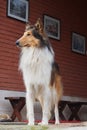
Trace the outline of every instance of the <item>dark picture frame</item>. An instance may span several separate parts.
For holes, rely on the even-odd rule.
[[[29,4],[29,0],[8,0],[7,13],[8,16],[16,19],[24,22],[28,22],[28,18]]]
[[[74,32],[72,34],[72,51],[77,53],[85,55],[86,51],[85,48],[86,44],[85,46],[85,39],[86,41],[85,36],[82,35]]]
[[[48,37],[58,40],[60,40],[60,20],[58,20],[54,18],[47,15],[44,15],[44,29],[46,32],[48,36]]]

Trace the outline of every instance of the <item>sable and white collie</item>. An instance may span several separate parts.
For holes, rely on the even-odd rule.
[[[35,99],[37,99],[39,100],[42,107],[42,120],[41,124],[43,125],[47,125],[51,114],[50,114],[53,107],[54,107],[55,119],[55,124],[59,124],[59,120],[58,103],[62,95],[62,86],[61,77],[59,72],[59,68],[57,64],[54,60],[54,53],[52,48],[50,44],[47,36],[44,30],[42,22],[39,18],[36,23],[33,25],[28,24],[22,37],[16,41],[16,45],[20,47],[21,48],[21,52],[19,68],[22,72],[23,73],[23,77],[24,83],[26,87],[26,98],[27,112],[28,124],[30,125],[34,125],[34,103]]]

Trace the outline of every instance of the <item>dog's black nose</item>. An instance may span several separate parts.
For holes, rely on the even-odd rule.
[[[16,45],[19,46],[19,41],[16,41]]]

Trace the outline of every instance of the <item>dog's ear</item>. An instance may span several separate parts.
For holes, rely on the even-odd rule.
[[[29,22],[27,22],[25,27],[25,31],[29,30],[29,29],[31,25],[31,23]]]
[[[45,31],[44,30],[44,26],[41,19],[39,18],[38,17],[36,24],[35,22],[35,26],[40,35],[44,38],[42,39],[48,40],[48,37]]]
[[[38,32],[42,34],[44,30],[44,27],[42,22],[40,18],[38,18],[35,24],[36,29],[37,27]]]

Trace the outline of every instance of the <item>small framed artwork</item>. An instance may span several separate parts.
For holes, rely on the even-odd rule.
[[[59,40],[60,40],[60,20],[55,19],[55,18],[45,15],[44,16],[44,29],[46,32],[48,36],[48,37],[53,38]]]
[[[8,0],[7,14],[8,16],[14,18],[18,20],[20,20],[24,22],[28,22],[28,17],[29,5],[29,1],[27,0]]]
[[[72,35],[72,51],[79,53],[84,55],[85,53],[85,36],[78,34],[73,32]]]

